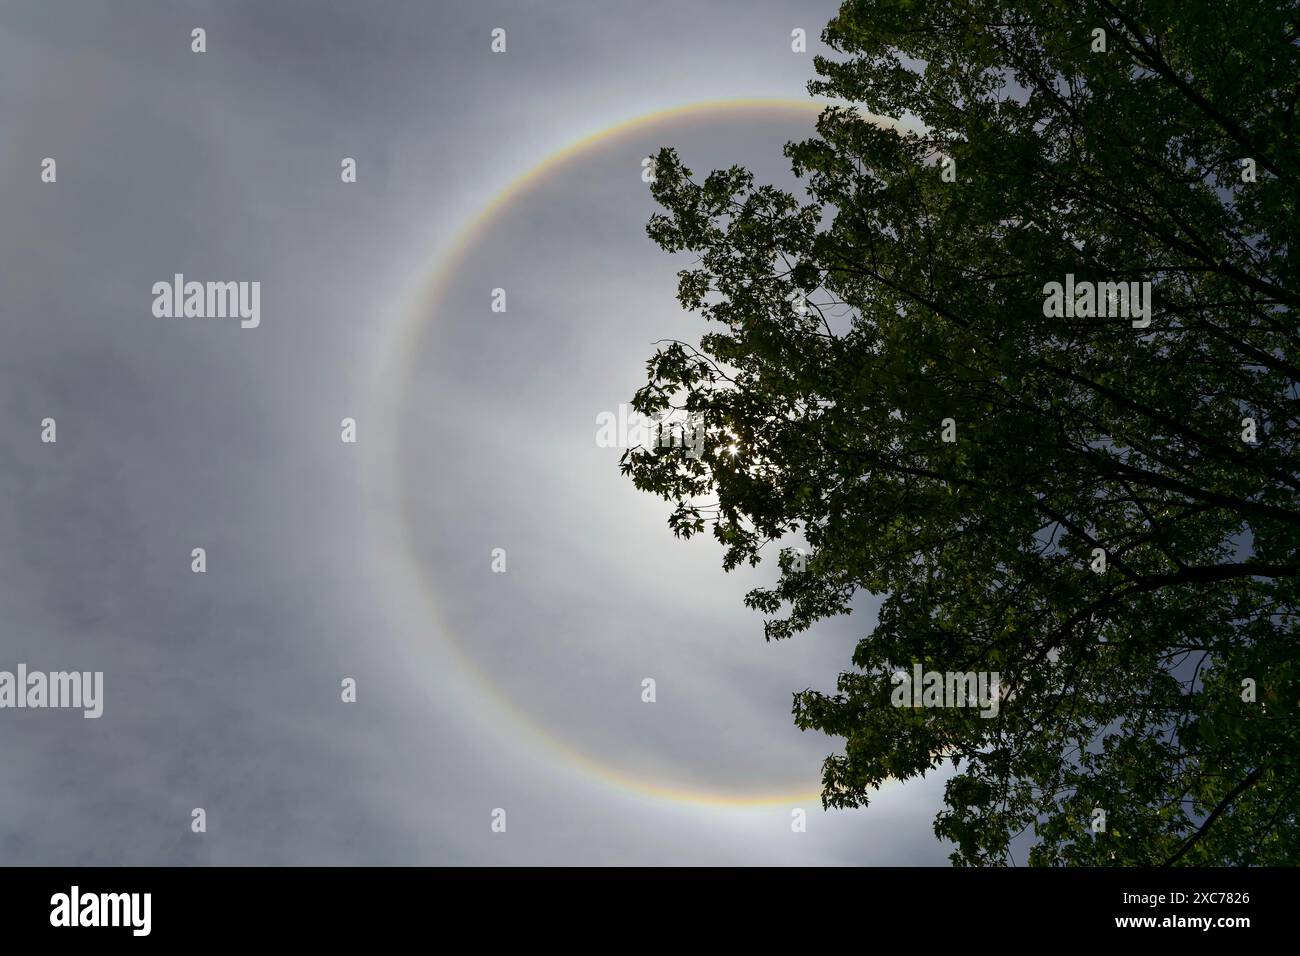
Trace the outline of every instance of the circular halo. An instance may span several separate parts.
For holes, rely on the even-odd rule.
[[[378,424],[380,452],[374,458],[383,465],[380,475],[366,486],[380,491],[387,502],[402,501],[400,469],[395,466],[400,444],[392,426],[412,375],[414,345],[436,301],[444,294],[451,278],[480,235],[493,225],[512,202],[551,172],[591,149],[660,122],[707,113],[794,112],[816,115],[831,103],[789,99],[734,99],[693,103],[644,114],[596,131],[555,152],[508,184],[460,230],[439,257],[437,267],[419,286],[410,306],[403,311],[391,340],[382,351],[376,380],[381,384],[369,418]],[[648,780],[601,762],[540,725],[498,688],[475,659],[446,627],[440,627],[441,640],[481,695],[489,699],[526,737],[590,776],[616,788],[648,797],[711,807],[734,808],[820,802],[820,786],[787,791],[755,793],[667,785]],[[385,544],[378,552],[391,560],[395,574],[387,576],[418,594],[432,621],[442,621],[437,601],[422,573],[400,503],[396,508],[367,508],[376,540]],[[894,122],[869,115],[873,122],[896,126]]]

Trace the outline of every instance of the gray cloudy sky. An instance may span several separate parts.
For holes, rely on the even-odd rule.
[[[676,263],[643,236],[651,205],[639,161],[658,145],[676,145],[696,171],[741,161],[772,182],[789,180],[780,145],[810,132],[811,111],[749,107],[665,116],[566,155],[483,219],[479,216],[512,182],[567,146],[625,120],[700,101],[805,97],[812,57],[790,52],[790,30],[806,28],[813,51],[834,2],[193,3],[2,0],[0,13],[0,551],[0,670],[104,670],[104,717],[57,710],[0,710],[0,864],[945,863],[931,829],[943,781],[886,788],[868,811],[822,813],[814,796],[821,758],[838,744],[790,724],[791,692],[832,686],[873,608],[785,644],[769,646],[740,596],[772,572],[723,573],[712,541],[677,542],[664,525],[668,506],[638,493],[617,471],[618,450],[596,447],[596,415],[632,398],[656,338],[697,338],[702,326],[674,303]],[[152,283],[186,278],[261,282],[261,323],[152,316]],[[340,702],[341,677],[357,678],[358,703]],[[358,183],[339,182],[343,156],[357,158]],[[791,833],[791,808],[808,809],[807,833]],[[507,53],[488,51],[493,27],[507,29]],[[358,420],[357,444],[340,442],[342,418]],[[191,28],[207,29],[207,53],[190,52]],[[207,573],[190,572],[191,548],[207,549]],[[208,833],[190,832],[193,807],[207,810]],[[42,158],[57,159],[57,183],[41,183]],[[57,419],[57,444],[39,441],[45,417]],[[641,703],[642,678],[657,680],[657,703]],[[508,312],[490,312],[495,287],[507,289]],[[507,551],[507,574],[490,573],[495,547]],[[496,807],[507,810],[507,832],[489,830]]]

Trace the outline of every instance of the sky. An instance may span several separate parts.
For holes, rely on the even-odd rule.
[[[652,204],[641,159],[668,144],[697,172],[741,162],[761,180],[796,189],[780,147],[812,134],[812,55],[835,3],[222,3],[1,1],[0,29],[0,670],[104,672],[102,718],[67,709],[0,709],[0,864],[215,865],[944,865],[949,851],[931,832],[943,779],[885,785],[867,809],[822,811],[817,793],[821,760],[843,743],[792,726],[791,694],[830,688],[872,620],[874,601],[789,643],[769,644],[742,594],[772,580],[772,567],[724,574],[715,542],[673,538],[665,503],[636,491],[618,472],[619,449],[597,444],[597,416],[631,400],[658,339],[698,340],[704,324],[675,303],[676,260],[644,236]],[[188,280],[259,282],[261,320],[155,316],[153,286],[180,273]],[[791,51],[793,29],[808,32],[808,53]],[[206,30],[206,52],[192,52],[193,28]],[[356,182],[342,182],[343,158],[356,160]],[[506,52],[491,51],[493,29],[505,29]],[[42,441],[44,419],[56,421],[57,441]]]

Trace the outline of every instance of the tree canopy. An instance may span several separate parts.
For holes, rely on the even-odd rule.
[[[812,139],[785,147],[805,196],[760,184],[740,165],[697,178],[672,148],[657,155],[649,236],[664,250],[692,257],[680,274],[679,301],[709,322],[698,342],[660,345],[632,405],[649,416],[680,409],[703,420],[708,438],[701,456],[682,446],[630,449],[621,464],[638,486],[675,504],[669,526],[684,537],[710,531],[723,546],[726,569],[775,556],[775,584],[748,594],[771,640],[790,638],[872,594],[882,602],[834,686],[794,694],[794,721],[840,740],[822,768],[826,807],[864,806],[881,783],[952,768],[935,834],[953,843],[955,864],[1015,864],[1023,842],[1031,864],[1279,864],[1300,862],[1300,658],[1296,620],[1300,546],[1296,258],[1300,5],[1253,0],[977,0],[854,0],[826,27],[811,93],[830,99]],[[994,717],[969,707],[895,706],[895,673],[997,672],[1003,700]],[[1150,324],[1116,309],[1116,289],[1137,295],[1149,281]],[[1051,282],[1090,292],[1064,309],[1049,307]]]

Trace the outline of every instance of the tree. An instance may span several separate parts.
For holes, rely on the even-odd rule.
[[[776,584],[750,592],[745,603],[765,614],[767,639],[786,639],[852,607],[858,594],[881,595],[880,613],[833,689],[794,694],[795,723],[844,740],[822,769],[826,807],[864,806],[880,783],[954,767],[935,828],[958,864],[1014,864],[1013,840],[1023,833],[1030,864],[1276,864],[1300,862],[1300,666],[1296,622],[1300,543],[1296,260],[1300,6],[1243,0],[1024,0],[1012,10],[990,0],[860,0],[846,3],[822,36],[836,55],[817,58],[812,93],[840,102],[821,113],[815,139],[785,147],[808,198],[760,184],[741,166],[696,179],[671,148],[659,152],[649,235],[664,250],[696,257],[680,274],[679,301],[713,323],[697,344],[662,343],[632,404],[648,416],[684,411],[705,424],[704,454],[685,446],[630,449],[620,466],[638,486],[675,504],[669,526],[682,537],[712,530],[729,570],[777,551]],[[892,691],[919,664],[923,671],[998,673],[1002,700],[994,718],[973,707],[894,706]],[[875,122],[869,114],[913,119],[911,131]],[[802,535],[808,557],[788,546]]]

